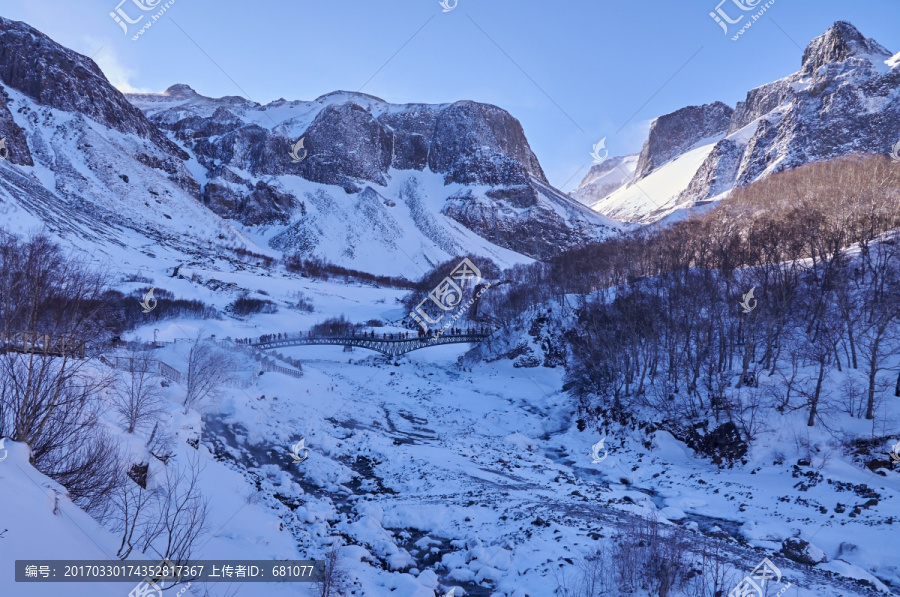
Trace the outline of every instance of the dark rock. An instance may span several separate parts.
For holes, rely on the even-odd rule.
[[[723,134],[727,131],[734,110],[720,101],[708,105],[686,107],[669,114],[656,118],[651,125],[648,138],[643,147],[638,161],[635,178],[638,180],[646,176],[661,165],[689,150],[701,140]]]
[[[146,490],[149,467],[149,463],[143,463],[139,464],[134,464],[126,473],[129,478],[142,488]]]
[[[785,557],[795,562],[810,566],[814,566],[828,560],[827,556],[818,548],[814,546],[807,541],[799,539],[790,538],[783,541],[781,552]]]
[[[306,133],[305,147],[309,153],[308,158],[296,166],[297,170],[306,178],[315,182],[340,186],[351,192],[355,187],[351,179],[358,179],[383,185],[387,183],[386,173],[391,164],[393,149],[393,138],[390,132],[363,107],[354,103],[327,106],[318,114]],[[286,150],[283,160],[289,160]]]
[[[117,90],[109,84],[99,67],[89,58],[63,47],[27,24],[0,17],[0,82],[27,95],[39,103],[64,111],[80,113],[103,125],[127,134],[134,134],[150,140],[162,150],[183,159],[189,158],[180,148],[173,143]]]
[[[731,421],[720,425],[707,434],[703,434],[697,429],[690,429],[686,444],[699,453],[712,459],[713,463],[733,462],[740,459],[747,453],[749,446],[743,439],[736,425]]]
[[[6,101],[6,95],[5,93],[0,96],[0,139],[4,139],[4,150],[0,150],[0,157],[8,161],[13,164],[25,166],[33,166],[34,164],[27,143],[27,139],[24,130],[16,124],[8,107]]]

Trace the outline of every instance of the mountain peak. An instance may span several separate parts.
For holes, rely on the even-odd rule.
[[[200,95],[192,88],[186,84],[173,84],[163,92],[163,95],[174,97],[190,97]]]
[[[827,64],[846,60],[852,57],[876,56],[890,59],[891,53],[872,38],[865,38],[855,26],[846,21],[838,21],[822,35],[812,40],[805,50],[803,55],[802,72],[811,74],[821,67]]]
[[[358,92],[342,90],[336,90],[317,97],[314,101],[318,103],[323,103],[324,101],[345,102],[357,102],[361,100],[374,101],[380,103],[386,103],[383,99],[377,97],[369,94]]]

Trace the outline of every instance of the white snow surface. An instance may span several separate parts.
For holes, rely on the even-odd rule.
[[[14,89],[8,89],[10,110],[19,126],[24,129],[35,166],[22,166],[0,159],[0,209],[6,229],[21,234],[43,229],[53,237],[90,255],[93,260],[131,274],[143,268],[165,269],[187,262],[215,263],[234,258],[235,247],[279,259],[283,253],[268,244],[273,237],[299,228],[316,242],[310,256],[375,274],[419,278],[437,263],[470,253],[489,258],[502,267],[531,262],[530,258],[491,243],[440,212],[444,199],[464,186],[443,184],[442,176],[429,172],[392,171],[388,186],[368,185],[375,194],[348,194],[338,187],[313,183],[291,175],[267,177],[266,182],[286,190],[304,202],[308,213],[295,215],[289,225],[247,227],[216,215],[159,169],[148,167],[138,159],[142,154],[160,160],[172,158],[148,140],[115,131],[86,118],[38,104]],[[205,184],[205,171],[193,156],[184,164],[183,177]],[[562,217],[618,225],[610,220],[598,220],[592,212],[575,205]],[[270,120],[239,97],[231,100],[263,124]],[[562,199],[542,192],[556,211],[563,210],[554,204]],[[202,97],[189,105],[191,112],[203,108]],[[318,101],[338,101],[341,96],[332,94]],[[272,111],[295,109],[275,106]]]
[[[675,158],[638,181],[629,182],[591,205],[592,209],[609,217],[628,222],[640,222],[653,221],[681,207],[678,198],[682,190],[686,188],[698,170],[716,145],[712,142],[695,148]]]
[[[618,188],[631,182],[635,172],[639,157],[637,154],[628,156],[611,158],[615,166],[609,168],[602,164],[594,166],[585,178],[581,182],[577,188],[571,192],[571,196],[582,204],[590,206],[600,201]]]
[[[456,595],[551,596],[556,586],[553,571],[576,560],[617,531],[630,514],[653,514],[698,533],[720,531],[749,544],[731,564],[736,575],[744,576],[764,557],[773,558],[798,596],[865,594],[846,579],[863,578],[880,587],[900,586],[900,539],[890,523],[900,521],[900,473],[886,471],[877,476],[833,447],[832,431],[865,436],[872,423],[832,413],[833,430],[805,427],[803,412],[768,420],[745,463],[722,469],[697,456],[665,431],[651,436],[623,427],[606,437],[607,459],[592,465],[589,448],[607,433],[577,430],[560,368],[516,368],[508,358],[459,368],[457,360],[469,346],[451,345],[419,350],[391,362],[358,348],[348,354],[340,346],[280,348],[277,353],[303,361],[302,379],[271,372],[256,376],[253,358],[237,350],[236,378],[253,381],[246,389],[224,388],[221,398],[183,416],[179,404],[185,389],[175,382],[167,389],[171,404],[163,420],[179,446],[169,466],[183,466],[193,457],[202,462],[201,490],[211,503],[211,526],[195,558],[319,559],[337,534],[349,540],[341,552],[360,596],[433,597],[456,587]],[[240,290],[265,291],[281,311],[245,319],[169,320],[144,325],[129,337],[177,342],[154,352],[156,358],[184,372],[186,340],[199,332],[221,339],[304,329],[328,316],[344,314],[357,322],[376,317],[387,323],[379,332],[401,330],[390,323],[403,317],[401,291],[241,271],[226,272],[186,265],[177,279],[160,270],[144,272],[158,287],[223,308]],[[115,552],[116,536],[73,506],[61,489],[28,466],[24,445],[9,444],[11,457],[0,463],[0,495],[7,515],[0,517],[0,553],[8,560],[25,557],[104,557]],[[825,554],[830,563],[818,566],[827,575],[775,556],[782,539],[800,537]],[[243,584],[238,595],[267,597],[313,595],[307,585]],[[146,428],[129,437],[109,413],[106,422],[139,460],[145,457]],[[315,313],[296,312],[285,305],[298,289],[312,299]],[[818,450],[811,467],[797,467],[799,437]],[[113,595],[112,585],[72,585],[71,595]],[[289,447],[304,437],[309,459],[294,465]],[[900,405],[887,401],[885,421],[900,420]],[[868,501],[863,485],[878,494],[877,505],[850,512]],[[51,488],[59,494],[60,514],[54,514],[47,501]],[[212,278],[235,285],[213,290],[202,283]],[[211,595],[224,595],[228,586],[208,584]],[[161,474],[161,464],[152,459],[151,476]],[[184,442],[201,435],[197,451]]]

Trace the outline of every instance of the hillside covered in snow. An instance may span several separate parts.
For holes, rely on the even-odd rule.
[[[595,183],[590,172],[572,195],[601,214],[628,222],[653,222],[720,199],[733,189],[801,165],[854,154],[891,154],[900,130],[900,60],[878,42],[861,34],[851,23],[841,21],[809,43],[802,56],[801,70],[791,75],[747,92],[746,99],[732,108],[720,102],[701,106],[689,106],[653,120],[633,177],[626,177],[612,190],[602,178]]]
[[[883,48],[842,21],[808,46],[800,74],[755,90],[736,109],[717,102],[657,118],[641,153],[596,164],[571,198],[550,185],[517,120],[502,108],[472,101],[396,105],[362,93],[334,92],[310,101],[279,100],[263,105],[238,97],[207,98],[181,83],[161,93],[121,94],[92,61],[25,24],[0,18],[0,214],[0,596],[168,597],[877,597],[900,593],[900,165],[880,154],[895,121],[897,65]],[[13,561],[22,560],[320,560],[328,583],[184,581],[164,592],[140,591],[134,584],[14,582]]]

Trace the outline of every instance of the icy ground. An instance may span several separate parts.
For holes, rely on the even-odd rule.
[[[823,428],[806,429],[802,413],[772,422],[750,454],[748,464],[719,470],[667,434],[616,427],[613,433],[577,430],[560,368],[515,368],[507,358],[461,370],[456,360],[468,347],[455,345],[420,350],[393,361],[360,349],[345,353],[340,347],[294,347],[279,351],[303,362],[304,376],[298,379],[273,372],[261,374],[246,389],[226,388],[220,400],[200,413],[181,414],[182,387],[174,383],[168,389],[172,404],[164,420],[177,439],[176,467],[197,456],[205,466],[200,481],[211,508],[210,534],[202,540],[195,558],[321,558],[331,537],[343,537],[342,554],[356,584],[356,596],[433,597],[456,587],[455,595],[551,597],[556,586],[553,571],[576,564],[591,548],[617,534],[631,515],[652,513],[695,532],[730,536],[729,560],[740,578],[768,556],[792,584],[786,596],[875,594],[852,578],[864,579],[887,593],[900,587],[900,488],[900,473],[874,474],[835,447]],[[59,488],[28,465],[22,447],[14,444],[8,460],[0,463],[0,532],[0,559],[110,557],[118,539],[75,508]],[[259,279],[245,272],[215,275],[224,282],[262,285],[278,303],[301,288],[317,307],[311,315],[288,309],[246,320],[165,321],[139,329],[137,336],[152,340],[154,327],[162,341],[190,337],[200,328],[219,339],[307,329],[311,323],[343,313],[358,321],[378,316],[386,321],[400,319],[399,291],[286,278]],[[314,594],[305,584],[208,585],[211,595],[278,596]],[[830,562],[810,568],[773,555],[787,537],[800,537],[825,552]],[[121,584],[17,585],[15,595],[42,596],[65,586],[67,595],[126,595]],[[222,292],[187,282],[193,272],[205,280],[211,273],[185,270],[185,278],[156,281],[181,296],[223,301]],[[179,342],[156,352],[158,358],[183,371],[186,344]],[[824,448],[809,466],[796,466],[800,437]],[[138,462],[145,458],[146,430],[129,437],[117,429]],[[608,458],[592,465],[590,447],[605,435]],[[844,430],[864,435],[871,423],[837,417]],[[309,459],[295,465],[289,447],[304,437]],[[253,374],[254,360],[241,352],[238,376],[247,379]],[[162,465],[151,457],[151,477]],[[198,451],[186,442],[200,437]]]

